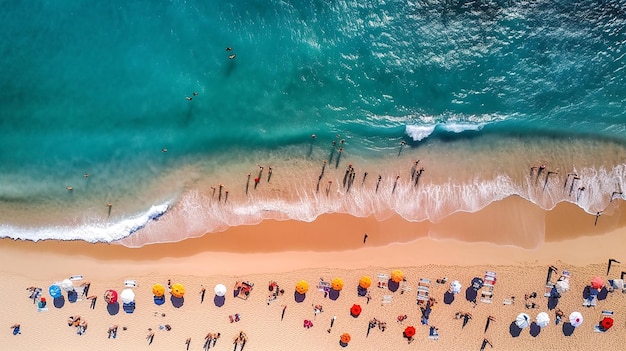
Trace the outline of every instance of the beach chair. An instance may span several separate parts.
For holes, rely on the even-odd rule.
[[[429,332],[429,336],[427,337],[431,340],[438,340],[439,338],[438,330],[436,329],[431,329]]]
[[[412,291],[412,288],[407,284],[403,282],[400,288],[401,294]]]
[[[552,295],[552,289],[554,288],[554,284],[552,283],[547,283],[544,290],[544,297],[551,297]]]
[[[488,287],[492,287],[495,285],[496,281],[496,273],[491,271],[486,271],[485,274],[484,278],[483,287],[487,286]]]
[[[377,274],[378,281],[377,286],[380,288],[388,288],[389,275],[388,274],[380,273],[381,274]]]
[[[74,281],[78,281],[83,279],[83,275],[73,275],[69,277],[69,280]]]
[[[493,294],[492,292],[487,290],[483,290],[481,293],[481,302],[488,303],[492,303],[493,298]]]
[[[503,299],[503,305],[512,305],[514,304],[514,300],[512,299]]]
[[[393,297],[392,295],[385,295],[382,297],[382,301],[381,305],[388,305],[392,303]]]
[[[430,279],[424,278],[420,278],[418,282],[417,291],[417,304],[425,303],[428,301],[429,297],[429,291],[431,282]]]
[[[136,280],[125,280],[124,282],[124,286],[130,288],[134,288],[138,286],[138,284]]]
[[[331,289],[331,283],[323,280],[320,280],[317,286],[317,289],[321,292],[328,293]]]

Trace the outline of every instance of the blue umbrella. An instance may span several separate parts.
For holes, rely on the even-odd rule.
[[[49,293],[53,298],[57,298],[62,296],[62,292],[60,287],[57,285],[51,285],[49,288]]]

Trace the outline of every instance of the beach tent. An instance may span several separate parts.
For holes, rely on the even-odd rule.
[[[221,297],[225,296],[227,291],[227,289],[225,285],[223,284],[217,284],[214,288],[214,292],[216,296]]]
[[[601,290],[604,285],[603,279],[597,276],[591,280],[591,287],[592,289]]]
[[[165,292],[165,289],[163,285],[156,283],[158,284],[154,284],[152,288],[152,292],[155,297],[160,297],[164,296]]]
[[[338,278],[334,278],[331,282],[331,288],[336,291],[341,291],[344,285],[344,283],[342,279]]]
[[[398,269],[396,269],[392,271],[391,276],[391,281],[396,282],[394,283],[399,283],[404,279],[404,275],[402,271]]]
[[[176,283],[171,286],[171,290],[170,292],[172,295],[173,296],[177,298],[181,298],[184,296],[185,290],[183,285],[179,283]]]
[[[60,286],[64,291],[69,292],[76,290],[74,288],[73,282],[69,279],[64,279],[60,284]]]
[[[524,313],[519,313],[515,320],[515,324],[521,329],[527,328],[529,325],[530,317],[528,314]]]
[[[550,324],[550,318],[548,314],[545,312],[541,312],[537,315],[536,319],[536,323],[539,327],[543,328]]]
[[[583,322],[583,317],[581,313],[576,311],[570,314],[569,319],[570,324],[574,327],[576,327],[580,326]]]
[[[58,298],[62,296],[62,292],[61,288],[57,285],[51,285],[49,288],[49,294],[54,298]]]
[[[119,296],[119,297],[122,301],[125,304],[133,302],[135,298],[135,294],[133,290],[129,288],[123,290],[122,291]]]
[[[361,287],[363,289],[368,289],[371,285],[371,277],[368,276],[364,276],[360,278],[359,283],[359,287]]]
[[[114,304],[116,303],[118,299],[118,295],[116,291],[111,289],[107,290],[106,290],[104,294],[104,299],[107,303],[108,304]]]
[[[457,280],[453,280],[450,285],[450,290],[451,288],[452,293],[457,294],[461,291],[462,287],[461,283]]]

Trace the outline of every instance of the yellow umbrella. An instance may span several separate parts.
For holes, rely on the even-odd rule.
[[[300,280],[296,285],[296,292],[298,292],[300,294],[305,294],[307,291],[308,293],[309,286],[307,282],[303,280]]]
[[[334,278],[331,283],[331,288],[336,291],[341,291],[344,285],[344,283],[341,278]]]
[[[164,296],[165,290],[163,286],[163,285],[156,283],[158,284],[154,284],[152,288],[153,295],[159,297]]]
[[[176,283],[171,286],[171,293],[174,297],[178,298],[182,298],[185,292],[184,286],[183,285],[179,283]]]
[[[394,270],[393,270],[391,274],[391,280],[396,283],[397,283],[401,282],[404,278],[404,275],[402,271],[398,269]]]
[[[364,276],[360,278],[359,282],[359,286],[364,289],[366,289],[370,287],[371,285],[371,277],[367,276]]]

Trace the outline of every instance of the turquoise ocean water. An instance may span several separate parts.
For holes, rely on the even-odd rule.
[[[323,213],[344,212],[359,216],[399,214],[409,220],[437,220],[456,211],[477,211],[493,202],[516,194],[548,210],[561,201],[575,202],[593,214],[619,195],[626,178],[626,1],[233,1],[101,1],[2,1],[0,17],[0,236],[27,239],[81,239],[89,241],[111,241],[126,237],[128,245],[177,240],[268,218],[311,220]],[[259,172],[257,163],[265,165],[258,188],[245,193],[246,174]],[[353,190],[340,183],[350,162],[357,170]],[[408,172],[417,158],[426,169],[418,186]],[[222,182],[230,197],[225,204],[213,188]],[[529,166],[547,164],[543,174],[529,174]],[[329,165],[317,186],[323,160]],[[269,164],[275,169],[270,182],[266,182]],[[380,191],[375,190],[376,175],[381,175]],[[578,183],[573,184],[568,172],[578,174]],[[548,170],[559,170],[544,182]],[[392,185],[401,173],[401,183]]]

